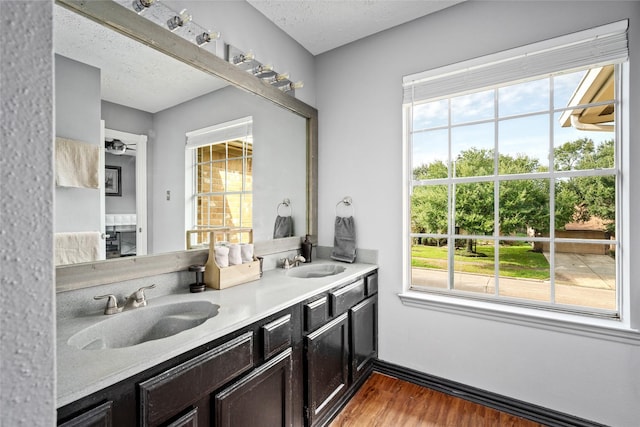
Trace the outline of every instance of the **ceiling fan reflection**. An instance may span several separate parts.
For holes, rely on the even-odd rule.
[[[119,139],[112,139],[110,140],[105,140],[105,151],[112,154],[117,155],[122,155],[129,151],[135,151],[135,144],[127,144]]]

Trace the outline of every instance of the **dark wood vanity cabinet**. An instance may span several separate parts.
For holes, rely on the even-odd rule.
[[[271,427],[324,425],[353,393],[370,368],[371,362],[377,355],[377,272],[350,284],[325,292],[223,337],[63,407],[58,410],[58,424],[66,427],[107,426],[218,427],[237,427],[252,426]]]
[[[306,424],[310,426],[323,425],[334,416],[337,411],[359,384],[359,380],[366,374],[377,354],[377,272],[352,283],[329,292],[326,298],[330,303],[330,315],[327,322],[320,327],[317,319],[322,318],[318,313],[326,313],[324,305],[325,298],[316,299],[306,304],[304,309],[306,330],[304,351],[305,355],[305,402]],[[319,326],[315,331],[313,326]]]

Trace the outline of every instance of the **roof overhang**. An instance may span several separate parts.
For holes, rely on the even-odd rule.
[[[571,126],[579,130],[596,131],[613,131],[614,113],[614,65],[607,66],[590,69],[585,75],[577,87],[568,104],[568,107],[590,104],[600,104],[598,105],[573,109],[564,111],[559,120],[562,127],[567,127]]]

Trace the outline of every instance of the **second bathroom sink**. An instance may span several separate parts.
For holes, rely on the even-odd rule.
[[[302,278],[319,278],[338,274],[343,272],[347,269],[345,267],[333,264],[320,264],[316,265],[306,265],[298,267],[294,267],[287,272],[287,275],[291,277]]]

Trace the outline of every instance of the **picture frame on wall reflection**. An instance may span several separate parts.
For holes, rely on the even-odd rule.
[[[121,166],[113,166],[105,165],[105,196],[122,196],[121,179]]]

